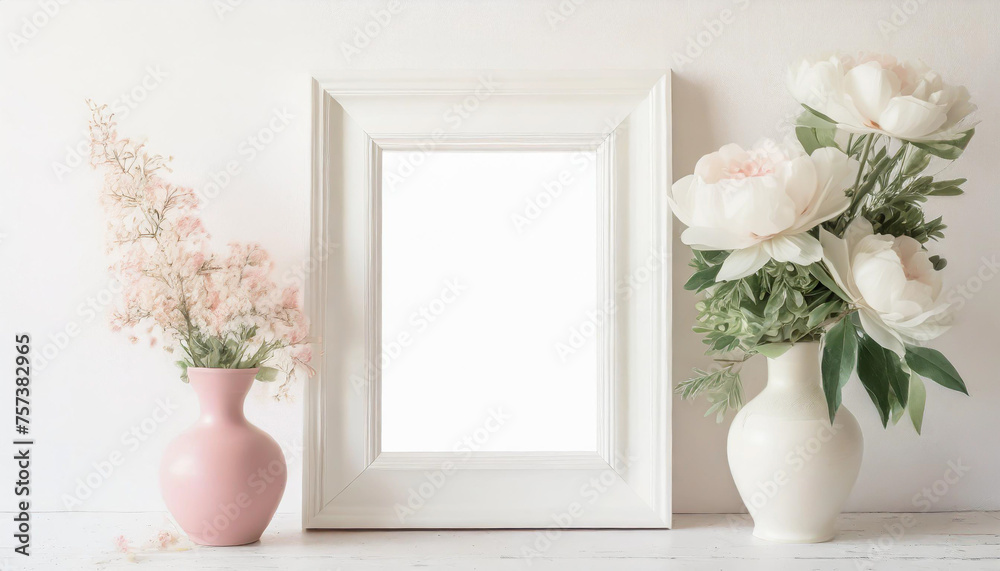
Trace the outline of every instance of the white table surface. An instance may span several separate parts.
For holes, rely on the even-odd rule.
[[[3,537],[2,569],[76,570],[80,569],[283,570],[397,570],[401,569],[490,570],[565,569],[574,571],[675,569],[772,571],[789,569],[818,570],[1000,570],[1000,512],[909,514],[844,514],[839,521],[841,532],[833,542],[810,545],[771,544],[751,537],[751,521],[747,515],[676,515],[674,530],[456,531],[301,531],[298,514],[278,514],[259,542],[243,547],[215,548],[196,546],[183,538],[163,549],[150,544],[162,530],[174,529],[164,513],[43,513],[33,515],[31,557],[14,556],[11,537]],[[120,535],[128,539],[132,554],[116,551],[115,540]]]

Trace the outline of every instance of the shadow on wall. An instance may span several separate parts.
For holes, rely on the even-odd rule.
[[[686,427],[673,431],[673,465],[686,467],[673,472],[673,499],[676,513],[704,512],[727,513],[744,509],[729,470],[726,447],[730,416],[721,424],[716,423],[714,417],[704,418],[706,404],[703,400],[683,401],[675,395],[673,419],[674,427]],[[718,148],[712,122],[707,88],[685,77],[674,74],[671,79],[672,97],[672,172],[676,180],[692,172],[697,161],[703,155]],[[688,264],[690,257],[688,247],[679,241],[684,226],[674,219],[673,236],[673,358],[672,371],[674,384],[688,378],[693,367],[707,367],[710,363],[703,343],[691,330],[697,315],[695,308],[696,296],[682,288],[692,272]],[[743,377],[747,400],[763,386],[764,372],[762,359],[755,359],[746,364]],[[700,498],[697,491],[710,488],[724,491]],[[698,497],[697,505],[686,499]]]
[[[672,79],[672,170],[675,180],[692,172],[699,158],[714,148],[712,135],[713,129],[706,88],[676,74]],[[703,365],[704,344],[689,330],[697,315],[695,308],[695,295],[682,289],[690,274],[688,247],[680,242],[679,236],[685,227],[673,218],[673,287],[674,291],[673,320],[675,331],[673,353],[674,357],[673,370],[675,384],[688,377],[693,366]],[[688,413],[687,406],[691,403],[682,403],[679,413]],[[684,439],[674,444],[684,444]]]

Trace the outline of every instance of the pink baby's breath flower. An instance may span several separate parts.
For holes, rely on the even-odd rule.
[[[267,285],[266,279],[267,279],[263,272],[257,269],[249,268],[243,272],[243,283],[247,290],[251,291],[259,289],[263,286]]]
[[[309,363],[312,359],[312,346],[309,344],[303,344],[296,347],[293,351],[293,357],[297,360],[303,363]]]
[[[268,265],[270,260],[266,251],[261,248],[258,244],[250,244],[250,251],[248,255],[248,264],[258,266]]]
[[[159,549],[165,549],[177,543],[179,537],[177,533],[167,530],[161,530],[156,537],[155,542]]]
[[[299,346],[308,334],[308,322],[302,311],[297,287],[279,288],[271,276],[274,265],[267,252],[257,243],[231,243],[224,255],[212,251],[208,233],[198,213],[199,199],[193,188],[177,186],[164,178],[169,158],[148,153],[144,144],[117,135],[111,109],[91,103],[91,164],[104,171],[104,191],[100,199],[106,215],[107,252],[113,261],[109,266],[122,285],[121,299],[109,320],[113,331],[130,330],[129,341],[138,344],[139,338],[130,332],[142,329],[150,346],[161,345],[171,353],[193,334],[219,338],[250,332],[254,337],[246,342],[251,353],[265,341],[276,345],[267,362],[291,372],[293,360],[303,363],[311,359],[311,348]]]
[[[128,554],[131,550],[128,540],[123,535],[119,535],[114,539],[115,546],[117,551],[124,554]]]
[[[197,217],[190,214],[179,219],[176,224],[176,232],[181,239],[194,236],[196,234],[204,232],[204,227],[202,221]]]
[[[299,289],[296,285],[292,285],[285,288],[282,293],[281,306],[287,309],[294,309],[298,308],[299,293]]]
[[[199,271],[205,262],[205,255],[201,252],[195,252],[188,256],[185,261],[185,271],[192,273]]]

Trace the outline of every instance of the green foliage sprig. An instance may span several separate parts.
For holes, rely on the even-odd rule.
[[[706,415],[715,413],[720,421],[728,410],[741,408],[743,400],[739,372],[741,363],[757,353],[775,356],[796,341],[817,341],[829,319],[845,311],[847,303],[824,283],[836,285],[819,263],[809,267],[771,261],[756,274],[741,279],[718,283],[715,278],[728,253],[720,251],[696,251],[690,265],[696,270],[684,289],[704,293],[704,298],[696,304],[698,314],[694,331],[703,335],[707,350],[721,368],[710,371],[696,369],[694,376],[678,385],[676,391],[684,398],[706,396],[712,404]]]
[[[281,340],[264,341],[255,350],[251,350],[251,341],[257,333],[257,326],[243,326],[239,330],[216,336],[206,335],[195,328],[191,329],[188,337],[179,342],[185,358],[176,362],[181,371],[181,377],[184,382],[188,382],[188,367],[239,369],[247,369],[260,368],[254,379],[267,382],[273,381],[278,377],[279,369],[261,365],[271,357],[273,352],[283,346]]]

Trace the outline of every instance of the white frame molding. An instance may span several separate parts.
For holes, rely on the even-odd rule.
[[[342,74],[313,80],[312,269],[307,294],[313,333],[317,339],[316,374],[306,383],[303,528],[665,528],[671,526],[670,221],[664,197],[671,179],[669,71],[570,73],[487,72],[429,76],[425,73]],[[380,449],[380,375],[377,365],[381,351],[380,323],[381,150],[408,149],[418,154],[432,150],[517,149],[596,150],[599,188],[598,308],[606,317],[598,328],[598,450],[592,453],[383,453]]]

